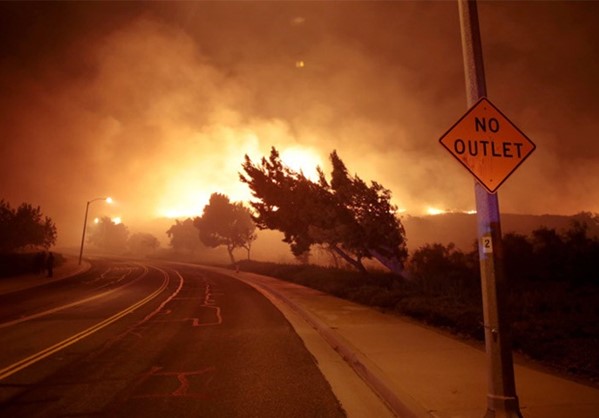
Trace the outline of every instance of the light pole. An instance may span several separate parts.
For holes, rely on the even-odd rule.
[[[84,219],[83,230],[79,257],[78,264],[81,265],[82,259],[83,250],[86,231],[87,219],[89,208],[90,203],[95,202],[93,201],[103,200],[107,202],[107,203],[111,203],[112,199],[109,197],[99,197],[91,200],[87,201]]]

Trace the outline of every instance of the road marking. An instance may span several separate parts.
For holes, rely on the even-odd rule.
[[[216,321],[212,322],[206,322],[202,323],[199,318],[189,318],[186,320],[192,320],[192,326],[195,327],[210,326],[221,325],[223,321],[222,318],[221,314],[220,307],[218,307],[204,306],[207,308],[215,309],[215,311]]]
[[[156,320],[156,322],[179,322],[192,321],[192,327],[212,326],[221,325],[223,321],[221,314],[221,308],[218,306],[212,306],[216,304],[210,284],[206,282],[204,292],[203,303],[198,306],[214,310],[215,321],[202,323],[199,318],[195,317],[191,318],[175,319],[170,319]],[[163,310],[165,305],[173,298],[176,300],[198,300],[194,297],[186,297],[174,298],[181,288],[183,284],[183,279],[179,272],[175,270],[181,279],[181,285],[174,294],[159,307],[156,311],[149,315],[146,319],[159,313],[163,315],[169,315],[172,311],[168,309]]]
[[[197,398],[202,399],[207,397],[206,389],[208,389],[216,371],[216,367],[210,366],[205,368],[193,371],[183,372],[173,371],[175,372],[162,371],[162,367],[154,367],[148,372],[141,376],[135,386],[139,387],[151,378],[161,377],[170,378],[176,378],[179,383],[179,387],[172,392],[156,393],[144,393],[132,396],[132,398],[161,398],[178,397]],[[191,384],[188,377],[195,377],[196,382],[194,386],[199,386],[203,391],[197,392],[189,392]]]
[[[84,299],[68,304],[64,305],[34,314],[30,315],[11,321],[0,324],[0,329],[15,325],[24,322],[58,312],[65,309],[72,307],[104,297],[121,289],[126,286],[134,282],[132,282],[124,286],[110,290],[100,294]],[[145,270],[143,274],[133,281],[136,281],[144,277],[148,273],[148,269],[142,265]]]
[[[178,288],[176,289],[174,293],[169,296],[158,308],[146,316],[138,325],[143,323],[147,321],[162,311],[166,305],[167,304],[173,299],[175,298],[182,288],[184,283],[184,279],[183,278],[178,271],[174,270],[180,279]]]
[[[87,329],[80,332],[64,340],[37,353],[19,361],[5,368],[0,370],[0,380],[4,379],[21,370],[71,345],[89,336],[133,312],[140,307],[151,301],[166,289],[169,283],[169,276],[163,270],[157,269],[162,272],[165,277],[160,287],[150,295],[116,314]],[[181,283],[176,292],[180,291]],[[168,300],[174,296],[172,296]]]

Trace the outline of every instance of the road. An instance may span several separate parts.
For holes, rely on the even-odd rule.
[[[104,260],[95,262],[89,271],[79,276],[0,296],[0,416],[13,417],[119,416],[134,417],[343,417],[345,413],[309,352],[284,316],[261,294],[246,284],[213,271],[191,266]]]

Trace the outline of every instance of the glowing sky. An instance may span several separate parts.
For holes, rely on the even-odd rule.
[[[185,216],[199,213],[213,191],[227,194],[233,201],[249,198],[248,187],[237,179],[245,153],[257,160],[276,146],[290,165],[309,171],[318,163],[329,173],[328,154],[335,149],[351,171],[366,180],[376,180],[392,191],[394,202],[409,213],[422,215],[429,207],[470,211],[474,208],[473,179],[438,143],[439,137],[466,112],[466,105],[457,4],[449,2],[132,2],[0,3],[0,196],[15,206],[24,201],[38,206],[57,223],[60,244],[78,242],[86,200],[111,195],[115,204],[93,203],[90,216],[118,216],[128,226],[160,216]],[[479,12],[489,98],[538,146],[535,152],[500,189],[500,207],[503,212],[569,214],[584,211],[599,212],[599,2],[534,2],[479,2]]]

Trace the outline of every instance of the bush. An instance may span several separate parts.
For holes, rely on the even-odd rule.
[[[595,265],[589,261],[589,257],[599,258],[597,239],[586,237],[584,228],[575,227],[562,235],[542,228],[534,232],[532,238],[508,233],[504,238],[507,303],[508,322],[512,322],[513,348],[556,369],[595,381],[599,381],[599,284]],[[290,281],[317,289],[362,304],[409,316],[434,326],[446,329],[461,336],[483,340],[484,336],[478,257],[476,252],[464,254],[451,245],[432,244],[425,246],[414,253],[409,264],[415,278],[412,282],[392,274],[370,272],[366,275],[351,271],[307,265],[281,265],[272,263],[240,262],[241,269]],[[563,264],[555,265],[555,260],[554,256]],[[569,263],[578,263],[575,269]]]
[[[0,254],[0,277],[8,277],[29,274],[43,274],[45,271],[45,265],[43,262],[46,258],[39,259],[39,254],[46,254],[38,252],[36,253],[20,253]],[[65,262],[64,258],[61,254],[53,253],[54,257],[54,265],[55,267],[59,266]]]

